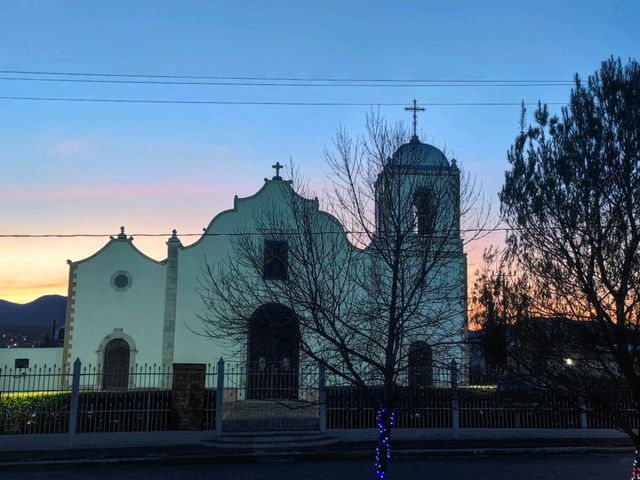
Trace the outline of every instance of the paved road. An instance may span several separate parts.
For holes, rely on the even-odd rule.
[[[78,480],[82,479],[101,480],[256,480],[329,480],[333,479],[368,480],[372,478],[372,462],[355,460],[351,461],[316,461],[228,465],[116,466],[95,468],[53,469],[42,470],[32,469],[19,471],[15,470],[0,472],[2,480]],[[582,456],[546,456],[479,458],[438,458],[396,461],[391,472],[392,480],[408,479],[415,480],[578,480],[628,480],[632,458],[627,456],[599,455]]]

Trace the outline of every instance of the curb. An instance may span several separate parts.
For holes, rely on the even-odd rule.
[[[0,469],[27,469],[86,467],[99,467],[154,464],[161,465],[254,463],[270,463],[314,460],[318,461],[371,459],[374,454],[372,449],[367,450],[337,451],[260,451],[252,453],[196,455],[154,455],[131,457],[99,458],[75,458],[56,460],[28,460],[5,462],[0,462]],[[588,454],[603,455],[632,455],[635,450],[631,447],[541,447],[537,448],[500,448],[434,449],[414,449],[398,450],[393,453],[393,457],[397,460],[423,458],[454,457],[477,457],[567,455],[584,455]]]

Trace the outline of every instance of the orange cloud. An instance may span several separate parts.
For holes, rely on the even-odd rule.
[[[67,296],[67,279],[61,279],[57,282],[39,283],[31,283],[17,284],[14,282],[0,282],[1,299],[16,303],[27,303],[36,299],[44,295],[57,294]]]

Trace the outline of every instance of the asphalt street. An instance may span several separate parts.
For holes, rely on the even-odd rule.
[[[283,480],[292,479],[326,480],[330,479],[367,480],[372,478],[372,462],[360,460],[311,461],[269,462],[234,464],[182,465],[126,465],[102,467],[81,467],[69,468],[59,467],[11,469],[0,473],[0,478],[7,480],[69,480],[82,479],[109,480],[114,479],[125,480]],[[392,465],[390,480],[408,479],[423,480],[539,480],[596,480],[627,480],[630,476],[632,458],[628,456],[608,455],[568,455],[557,456],[459,457],[451,457],[399,460]]]

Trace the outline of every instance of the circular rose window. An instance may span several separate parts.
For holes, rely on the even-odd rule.
[[[112,275],[111,280],[111,284],[113,288],[117,291],[124,291],[131,287],[131,276],[129,272],[123,271],[118,271]]]
[[[124,274],[120,274],[115,277],[114,282],[115,286],[118,288],[125,288],[128,284],[129,281],[127,276]]]

